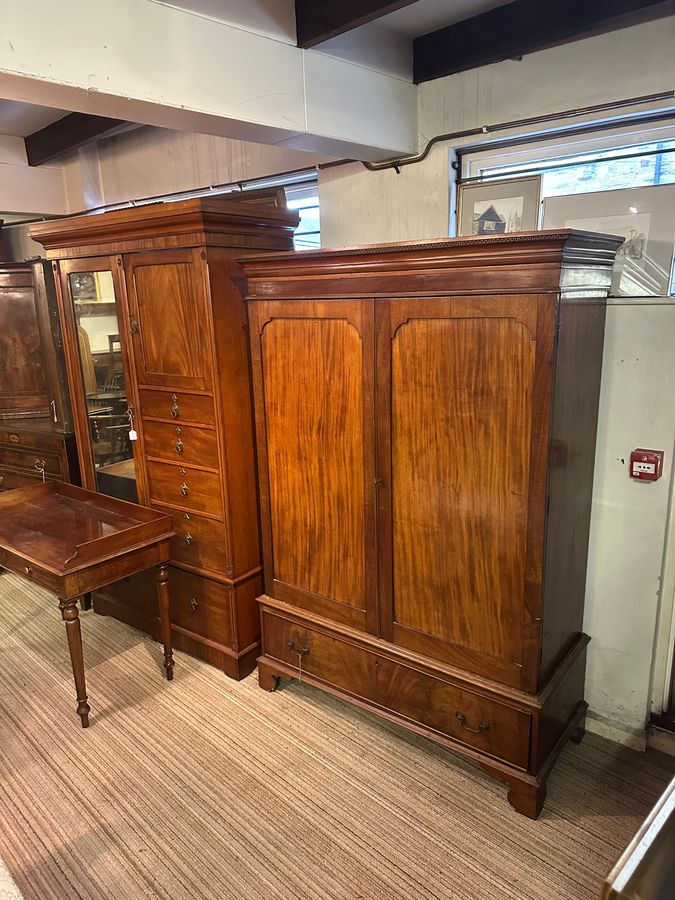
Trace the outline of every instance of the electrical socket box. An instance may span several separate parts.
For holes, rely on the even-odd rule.
[[[630,458],[630,477],[636,479],[646,481],[656,481],[661,477],[663,465],[664,451],[638,448],[632,451]]]

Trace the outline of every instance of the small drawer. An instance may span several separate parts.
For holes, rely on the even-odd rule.
[[[162,503],[178,507],[182,510],[192,510],[209,513],[222,518],[223,514],[220,475],[162,462],[146,461],[151,502]]]
[[[141,389],[139,395],[142,419],[159,418],[189,423],[211,425],[215,424],[215,417],[212,397],[208,395],[199,395],[180,392],[171,392]]]
[[[48,454],[40,450],[31,450],[23,448],[17,448],[0,445],[0,465],[28,469],[34,469],[41,475],[41,469],[44,468],[47,474],[58,476],[62,475],[61,459],[57,456]]]
[[[169,579],[171,614],[171,620],[173,624],[185,630],[222,644],[231,645],[233,641],[233,633],[230,609],[230,595],[225,585],[171,567]]]
[[[298,668],[302,654],[302,671],[316,676],[326,682],[445,736],[523,769],[528,769],[531,720],[530,714],[394,661],[369,649],[285,618],[263,608],[263,646],[266,655]]]
[[[226,575],[228,563],[224,523],[173,508],[162,507],[161,511],[172,515],[175,534],[171,541],[172,558],[189,564],[193,566]]]
[[[56,575],[40,568],[22,558],[7,550],[0,548],[0,568],[5,568],[10,571],[19,575],[29,581],[47,589],[54,593],[59,594],[62,583],[60,578]]]
[[[219,468],[217,440],[216,432],[205,428],[172,423],[145,421],[143,427],[146,456],[183,462],[188,465],[197,465],[215,469]]]
[[[0,469],[0,491],[4,491],[36,484],[42,482],[42,477],[41,473],[36,471],[35,473],[29,471],[5,469]],[[61,480],[47,475],[47,481]]]

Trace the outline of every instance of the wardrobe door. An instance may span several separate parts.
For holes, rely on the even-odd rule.
[[[206,264],[198,250],[178,250],[127,255],[124,260],[130,311],[130,325],[138,383],[145,386],[157,386],[181,390],[209,391],[211,384],[211,355]]]
[[[375,491],[373,386],[374,380],[373,301],[258,301],[249,305],[253,357],[266,583],[268,592],[277,598],[363,630],[376,631]]]
[[[383,589],[382,636],[400,645],[503,682],[521,686],[535,677],[543,545],[543,522],[554,298],[519,296],[385,300],[378,306],[379,448],[380,475],[383,480],[380,513],[382,548],[380,575]]]

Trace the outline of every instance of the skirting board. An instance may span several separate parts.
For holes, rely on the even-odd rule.
[[[636,750],[644,752],[647,748],[647,733],[645,728],[636,729],[616,723],[608,721],[603,717],[589,709],[586,718],[586,730],[590,732]]]
[[[649,748],[655,750],[674,756],[675,756],[675,733],[658,727],[652,726],[649,730],[647,742]]]

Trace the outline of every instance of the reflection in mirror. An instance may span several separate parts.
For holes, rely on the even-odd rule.
[[[130,419],[130,408],[127,398],[112,274],[110,271],[70,273],[70,289],[75,313],[82,378],[85,393],[93,459],[98,491],[122,499],[137,502],[138,498],[130,432],[133,425]]]

